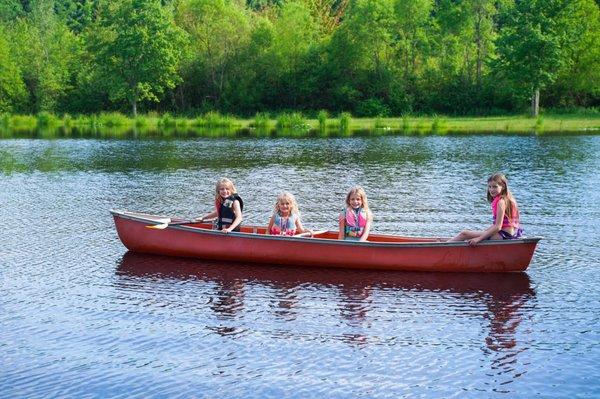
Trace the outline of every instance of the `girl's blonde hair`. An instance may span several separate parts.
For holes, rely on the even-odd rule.
[[[276,202],[274,208],[274,213],[276,213],[280,214],[279,205],[279,204],[285,200],[287,200],[290,204],[290,214],[295,214],[299,215],[299,211],[296,199],[292,193],[285,191],[284,191],[277,196]]]
[[[508,181],[504,174],[500,173],[495,173],[489,177],[487,182],[489,183],[494,182],[498,184],[502,187],[502,191],[499,195],[505,200],[506,210],[506,214],[509,219],[513,220],[516,207],[516,201],[514,197],[510,191],[508,187]],[[489,202],[493,202],[493,198],[490,194],[488,189],[487,192],[487,198]]]
[[[346,203],[347,207],[351,207],[350,202],[350,197],[354,195],[355,195],[359,196],[362,200],[362,208],[366,211],[370,211],[369,207],[368,202],[367,196],[365,191],[362,187],[358,186],[353,186],[349,191],[346,196]]]
[[[226,186],[231,192],[231,194],[235,194],[238,192],[237,191],[233,183],[230,179],[226,178],[222,178],[217,181],[217,182],[215,186],[215,200],[218,204],[223,202],[223,200],[219,193],[219,188],[222,186]]]

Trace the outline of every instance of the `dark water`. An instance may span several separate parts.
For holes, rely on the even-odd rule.
[[[0,397],[199,397],[272,398],[521,397],[600,397],[599,299],[600,217],[600,136],[550,137],[467,136],[463,137],[399,137],[327,139],[203,139],[182,141],[0,140],[0,215],[4,226],[0,251],[2,294],[0,298]],[[347,188],[359,182],[366,188],[375,217],[375,231],[401,234],[448,236],[463,228],[486,227],[491,217],[485,194],[486,177],[497,169],[507,173],[520,206],[526,234],[544,236],[527,273],[506,275],[389,273],[289,268],[162,258],[128,253],[118,240],[108,210],[114,208],[188,217],[210,210],[214,181],[221,176],[231,176],[245,200],[248,223],[266,223],[277,193],[285,188],[297,194],[305,225],[316,229],[333,228]]]

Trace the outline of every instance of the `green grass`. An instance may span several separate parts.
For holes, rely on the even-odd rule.
[[[567,133],[600,134],[600,113],[579,111],[572,114],[548,113],[535,118],[524,116],[464,117],[404,115],[392,118],[353,118],[351,114],[344,112],[333,118],[325,111],[320,111],[315,119],[307,119],[300,113],[283,113],[274,116],[264,113],[257,113],[253,119],[239,119],[214,112],[187,118],[165,114],[150,113],[139,115],[134,118],[115,112],[92,115],[66,115],[58,116],[44,112],[37,115],[18,115],[0,114],[0,138],[25,137],[78,137],[111,138],[231,137],[238,136],[263,137],[279,136],[290,137],[319,137],[365,135],[434,135],[457,134],[540,134]]]

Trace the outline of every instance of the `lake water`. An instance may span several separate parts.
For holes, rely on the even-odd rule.
[[[595,398],[600,396],[600,228],[600,136],[477,136],[292,139],[201,139],[162,141],[96,140],[0,140],[0,215],[4,226],[0,251],[2,294],[0,298],[0,398],[32,397],[365,398],[562,397]],[[232,178],[244,199],[246,223],[266,224],[278,192],[285,189],[297,195],[305,226],[316,229],[334,228],[348,187],[361,183],[368,193],[377,232],[417,235],[451,236],[463,228],[483,228],[492,222],[485,194],[487,176],[494,171],[505,171],[520,207],[526,235],[544,236],[526,273],[501,275],[373,272],[304,269],[175,259],[128,253],[118,239],[108,210],[112,208],[186,217],[197,216],[211,209],[215,180],[223,175]]]

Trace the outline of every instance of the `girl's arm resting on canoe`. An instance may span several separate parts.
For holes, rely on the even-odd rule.
[[[230,226],[222,230],[224,233],[228,233],[235,229],[242,221],[243,220],[243,216],[239,201],[235,200],[233,204],[233,206],[234,212],[236,216],[234,220]]]
[[[268,235],[272,234],[271,233],[271,230],[273,226],[274,222],[274,219],[272,215],[269,219],[269,220],[265,234]]]
[[[344,239],[345,231],[345,215],[342,213],[340,213],[339,218],[339,226],[338,239],[342,240]]]
[[[360,238],[359,241],[363,242],[367,241],[371,228],[372,224],[372,213],[368,210],[367,220],[364,228],[363,233]]]
[[[313,235],[313,231],[309,229],[308,230],[304,228],[301,221],[299,217],[295,220],[296,234],[309,233],[311,237]]]

